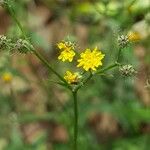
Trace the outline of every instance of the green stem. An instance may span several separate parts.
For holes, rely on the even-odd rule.
[[[14,9],[8,4],[6,4],[6,7],[12,17],[14,21],[14,23],[15,21],[21,31],[24,38],[27,39],[26,35],[21,24],[18,20],[16,16],[15,15]]]
[[[74,88],[74,91],[77,91],[87,83],[93,76],[92,72],[90,72],[90,75],[77,86]]]
[[[88,79],[89,81],[92,77],[93,76],[91,72],[90,75],[80,84],[72,91],[74,103],[74,139],[73,150],[78,150],[78,107],[77,94],[78,90],[84,85],[88,82]]]
[[[44,59],[42,55],[33,49],[32,50],[33,52],[42,63],[51,71],[64,83],[68,86],[69,89],[70,87],[68,83],[67,83],[65,79],[58,74],[50,65],[47,61],[47,60]],[[18,20],[16,16],[15,17],[15,13],[12,7],[7,4],[6,7],[8,10],[14,21],[15,21],[22,33],[24,38],[27,39],[26,35],[21,24]]]
[[[120,65],[119,63],[115,63],[111,65],[95,73],[98,74],[104,73],[104,72],[114,68]]]
[[[121,54],[122,48],[119,48],[118,54],[117,57],[117,62],[120,62]]]
[[[90,72],[90,74],[82,83],[82,85],[85,85],[93,76],[92,72]],[[79,86],[79,88],[80,88],[80,87]]]
[[[50,65],[47,61],[48,60],[45,60],[41,54],[34,50],[33,51],[33,52],[42,63],[51,71],[63,82],[68,85],[68,84],[65,79],[58,74]]]
[[[78,150],[78,108],[77,95],[77,91],[74,91],[73,93],[72,91],[74,103],[74,139],[73,150]]]

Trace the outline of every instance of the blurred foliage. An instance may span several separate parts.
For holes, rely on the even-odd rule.
[[[145,55],[143,64],[139,59],[134,50],[137,44],[129,45],[128,48],[124,49],[122,59],[123,63],[132,63],[137,69],[143,65],[147,65],[150,72],[150,63],[149,40],[150,34],[149,23],[149,8],[150,10],[149,0],[91,0],[87,1],[71,0],[17,0],[12,5],[19,19],[23,25],[28,36],[32,42],[54,65],[60,72],[64,72],[66,66],[60,65],[56,60],[57,51],[54,44],[61,40],[69,35],[69,38],[82,44],[81,48],[98,46],[103,50],[106,55],[105,62],[106,65],[112,63],[116,58],[118,47],[116,38],[121,34],[126,34],[131,30],[135,30],[139,32],[142,38],[138,45],[142,49],[146,49]],[[69,99],[69,94],[64,95],[65,91],[62,87],[56,87],[51,81],[52,75],[42,68],[40,64],[31,57],[22,56],[18,55],[17,57],[0,52],[0,76],[5,72],[10,72],[13,76],[13,81],[9,85],[0,80],[0,150],[66,150],[70,148],[73,129],[72,124],[73,113],[72,109],[73,101]],[[135,85],[139,82],[138,76],[133,78],[125,78],[120,75],[118,70],[114,70],[105,74],[101,77],[97,76],[91,81],[87,87],[81,89],[79,99],[79,150],[149,150],[150,128],[150,111],[149,107],[143,103],[142,99],[137,93]],[[102,115],[108,113],[116,121],[119,128],[119,136],[110,135],[100,126],[95,132],[95,127],[89,123],[93,114],[98,114]],[[53,24],[62,22],[62,27],[64,22],[69,22],[69,28],[62,37],[62,29],[56,28],[46,31],[55,39],[47,40],[38,32],[39,28],[45,29],[52,28]],[[56,124],[63,125],[68,136],[69,140],[65,137],[65,140],[53,140],[53,128]],[[7,30],[7,35],[16,39],[21,36],[21,33],[16,25],[12,21]],[[40,23],[40,17],[46,17],[43,15],[36,17],[34,10],[41,11],[40,7],[44,8],[49,11],[48,16],[40,27],[33,24]],[[32,131],[32,127],[29,135],[32,140],[30,141],[23,130],[23,126],[28,126],[28,124],[37,124],[43,124],[38,128]],[[35,91],[37,87],[39,90],[35,95],[42,91],[43,97],[33,96],[34,101],[40,100],[36,102],[26,102],[31,93]],[[78,26],[86,31],[86,35],[80,37],[77,28]],[[113,124],[109,123],[109,128],[114,128]],[[97,120],[96,125],[102,122]],[[32,72],[31,79],[29,69]],[[54,29],[58,30],[55,35]],[[147,90],[144,86],[140,88]],[[35,111],[35,107],[40,110]],[[39,133],[34,133],[42,129]]]

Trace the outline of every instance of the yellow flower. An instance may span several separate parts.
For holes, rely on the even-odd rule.
[[[59,54],[58,59],[64,61],[62,62],[69,60],[67,61],[72,62],[73,59],[75,55],[74,49],[74,45],[70,42],[61,42],[57,44],[58,48],[61,50],[60,56]]]
[[[135,42],[141,40],[141,35],[137,32],[129,32],[128,34],[128,38],[130,42]]]
[[[69,71],[66,71],[64,78],[69,84],[76,83],[78,80],[78,74],[77,73],[73,73]]]
[[[4,73],[2,76],[2,80],[5,82],[10,83],[12,80],[12,74],[8,72]]]
[[[78,63],[77,67],[81,67],[82,66],[84,70],[89,71],[89,69],[96,71],[96,69],[98,66],[102,66],[102,64],[101,60],[103,59],[105,55],[101,53],[102,52],[98,50],[97,47],[92,51],[90,49],[86,49],[85,52],[81,53],[80,56],[81,58],[78,60],[79,64]]]

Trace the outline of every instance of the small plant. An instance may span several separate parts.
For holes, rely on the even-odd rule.
[[[5,36],[4,35],[0,36],[0,49],[3,50],[7,50],[11,53],[13,53],[17,52],[26,54],[30,52],[31,53],[37,57],[45,66],[46,67],[58,77],[59,81],[55,82],[58,84],[68,89],[72,94],[72,95],[74,102],[74,130],[73,149],[76,150],[78,149],[78,116],[79,118],[78,111],[78,92],[82,87],[86,85],[87,82],[97,75],[101,76],[102,75],[107,71],[108,71],[117,67],[122,75],[126,77],[134,75],[136,72],[132,65],[125,65],[121,64],[120,57],[123,49],[128,46],[129,42],[135,41],[139,39],[139,35],[135,34],[126,35],[122,35],[118,37],[118,54],[116,60],[114,60],[114,63],[108,66],[103,66],[103,59],[108,56],[106,55],[96,47],[93,49],[87,48],[81,53],[79,55],[76,49],[76,44],[68,40],[69,41],[61,41],[61,42],[57,44],[58,50],[59,48],[60,53],[58,57],[58,60],[65,62],[67,61],[71,63],[74,61],[78,70],[79,71],[66,70],[65,74],[63,75],[59,74],[56,69],[51,67],[51,64],[37,51],[36,51],[34,47],[30,42],[25,34],[23,29],[20,23],[16,17],[12,7],[9,5],[9,1],[5,0],[4,1],[0,1],[0,4],[6,8],[7,8],[11,16],[14,20],[22,32],[24,38],[23,39],[19,39],[16,41],[9,39]],[[11,81],[12,75],[8,73],[5,73],[2,78],[5,82]]]

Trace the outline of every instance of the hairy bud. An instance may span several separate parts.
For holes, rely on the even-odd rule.
[[[136,74],[137,73],[135,69],[134,69],[132,65],[124,65],[120,67],[119,70],[122,75],[126,77],[132,76]]]
[[[11,44],[11,39],[9,39],[5,36],[4,35],[0,35],[0,50],[10,50],[12,43]]]
[[[32,51],[33,50],[33,46],[26,40],[22,39],[21,39],[17,40],[17,42],[15,44],[14,50],[15,48],[15,50],[20,52],[21,53],[27,53]]]
[[[128,36],[126,35],[123,35],[119,36],[117,40],[118,42],[119,47],[124,48],[128,45],[129,41]]]

